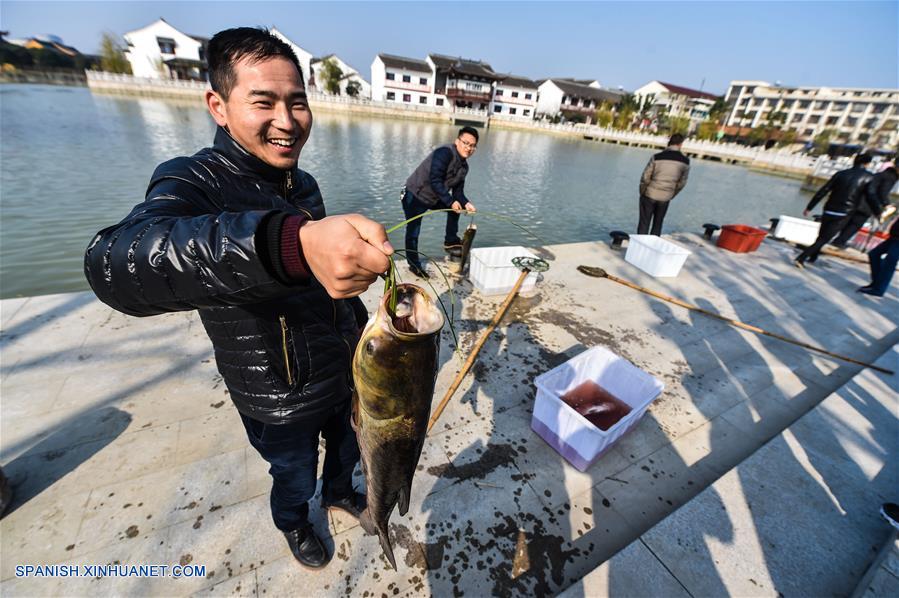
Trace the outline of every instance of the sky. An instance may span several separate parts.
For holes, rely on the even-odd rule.
[[[732,79],[754,79],[791,85],[823,85],[837,87],[899,88],[899,1],[800,2],[679,2],[465,2],[460,0],[435,2],[249,2],[245,1],[185,2],[55,2],[0,0],[0,28],[14,38],[53,33],[85,53],[96,53],[104,30],[120,35],[162,18],[184,33],[208,37],[222,29],[237,26],[275,26],[297,44],[317,56],[335,53],[369,79],[371,61],[380,52],[422,59],[431,52],[487,61],[495,71],[533,78],[566,77],[597,79],[605,87],[633,90],[653,79],[723,94]]]

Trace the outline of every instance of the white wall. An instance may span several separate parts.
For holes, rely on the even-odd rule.
[[[376,56],[371,66],[371,99],[375,101],[383,101],[385,96],[384,94],[385,90],[385,66],[380,57]]]
[[[561,105],[562,97],[565,95],[560,88],[555,85],[550,79],[541,84],[538,89],[539,97],[536,110],[538,114],[542,114],[552,117],[559,113]]]
[[[126,55],[131,65],[132,72],[135,76],[153,78],[168,78],[168,73],[160,69],[159,64],[161,60],[175,57],[196,60],[200,60],[199,53],[201,43],[171,26],[160,18],[155,22],[141,29],[126,33],[122,36],[129,44]],[[160,50],[157,37],[174,39],[175,43],[175,53],[163,55]]]
[[[496,84],[493,93],[489,108],[490,114],[497,114],[512,115],[511,110],[514,109],[515,113],[513,116],[525,118],[534,118],[537,104],[538,89],[507,85],[500,82]],[[526,94],[530,94],[531,98],[526,100]],[[519,97],[513,97],[512,93],[517,93]],[[498,91],[502,91],[502,95],[497,95]]]
[[[304,82],[308,87],[309,78],[311,71],[311,64],[312,54],[296,44],[273,26],[270,30],[271,33],[289,45],[293,50],[297,56],[301,67]]]

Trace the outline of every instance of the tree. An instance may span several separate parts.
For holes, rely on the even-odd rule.
[[[814,154],[819,155],[826,153],[830,146],[833,136],[834,138],[835,131],[831,129],[825,129],[814,138],[813,142]]]
[[[715,140],[717,137],[717,133],[719,126],[718,122],[710,117],[709,119],[704,121],[699,124],[697,132],[697,137],[702,140]]]
[[[671,135],[679,133],[683,135],[688,135],[690,124],[690,118],[681,116],[679,117],[670,117],[668,120],[668,131]]]
[[[100,60],[101,70],[108,72],[115,73],[132,74],[131,66],[124,53],[124,49],[113,34],[109,32],[104,32],[101,39]]]
[[[354,97],[358,96],[361,91],[362,87],[359,82],[354,80],[347,81],[346,90],[346,94],[349,96]]]
[[[710,108],[708,115],[709,120],[715,123],[720,123],[729,111],[729,107],[722,97],[718,97]]]
[[[613,112],[610,108],[606,107],[600,107],[600,109],[596,111],[594,119],[598,125],[605,128],[609,127],[612,123],[615,116]]]
[[[344,73],[332,56],[322,61],[320,72],[321,82],[326,92],[337,96],[340,92],[340,82]]]
[[[777,143],[777,147],[785,147],[791,145],[796,142],[797,136],[797,132],[792,129],[788,129],[783,132],[780,138]]]

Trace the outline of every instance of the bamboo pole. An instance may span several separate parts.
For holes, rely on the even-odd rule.
[[[728,318],[672,297],[651,290],[614,276],[599,267],[578,266],[578,271],[589,276],[601,278],[607,278],[612,281],[663,300],[717,319],[739,328],[780,340],[845,361],[872,369],[890,375],[896,374],[891,370],[828,351],[822,348],[777,334],[762,329],[733,319]]]
[[[472,367],[479,352],[490,334],[499,323],[512,303],[530,270],[523,269],[513,288],[507,296],[490,323],[477,342],[466,361],[435,410],[429,421],[427,431],[430,431],[444,410],[447,404],[461,383],[464,377]]]

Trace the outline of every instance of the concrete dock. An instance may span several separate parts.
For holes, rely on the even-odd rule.
[[[312,508],[312,516],[335,557],[327,568],[313,573],[298,566],[269,518],[267,466],[250,446],[213,362],[210,344],[194,312],[139,319],[117,314],[86,292],[0,301],[0,463],[15,488],[14,502],[0,524],[0,591],[4,596],[109,595],[373,596],[600,595],[816,595],[852,593],[891,533],[877,512],[881,502],[899,500],[899,379],[742,330],[608,281],[584,276],[575,269],[581,263],[749,324],[894,370],[899,369],[899,291],[878,299],[853,292],[869,280],[866,265],[824,256],[804,272],[792,267],[793,248],[767,239],[755,254],[728,253],[694,234],[668,237],[693,252],[677,278],[653,279],[601,242],[538,248],[552,263],[532,296],[518,298],[425,444],[408,514],[390,518],[399,571],[390,570],[377,542],[350,519]],[[530,429],[535,377],[596,344],[605,346],[664,382],[665,388],[640,423],[584,474],[571,467]],[[76,577],[17,576],[17,565],[109,565],[181,565],[197,577],[88,575]],[[461,278],[453,288],[463,357],[504,297],[483,297]],[[446,331],[435,401],[441,398],[463,362]],[[378,298],[374,287],[364,298],[370,307]]]

